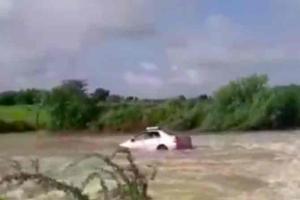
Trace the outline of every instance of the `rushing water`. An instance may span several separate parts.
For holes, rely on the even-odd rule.
[[[186,200],[212,200],[216,199],[229,200],[233,199],[248,200],[300,200],[300,131],[291,131],[289,132],[266,132],[241,134],[209,135],[193,136],[193,141],[196,147],[194,150],[184,151],[162,152],[144,152],[140,151],[134,153],[138,162],[142,164],[155,163],[159,168],[159,172],[157,178],[150,186],[152,196],[156,199],[163,200],[171,199]],[[54,138],[36,137],[31,135],[19,136],[11,136],[0,136],[0,148],[2,156],[22,156],[37,155],[41,157],[49,166],[54,163],[59,163],[76,155],[92,151],[98,151],[104,153],[109,153],[116,147],[118,143],[127,138],[126,136],[100,137],[93,136],[77,137],[66,137]]]

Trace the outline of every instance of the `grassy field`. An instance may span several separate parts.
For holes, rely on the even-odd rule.
[[[40,109],[36,106],[22,105],[18,105],[14,106],[0,106],[0,120],[6,121],[7,122],[22,121],[28,123],[32,125],[36,125],[37,121],[37,116],[39,112],[39,124],[48,124],[49,120],[49,116],[46,110],[44,109]]]

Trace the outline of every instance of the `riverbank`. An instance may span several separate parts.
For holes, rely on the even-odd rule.
[[[25,105],[0,106],[0,119],[8,124],[0,125],[0,132],[7,132],[16,130],[20,131],[29,127],[34,127],[35,130],[41,129],[56,130],[92,130],[114,132],[129,132],[141,130],[148,126],[160,126],[182,131],[189,130],[213,131],[217,132],[224,131],[274,130],[289,129],[300,127],[300,86],[295,85],[272,87],[268,84],[268,78],[263,75],[254,75],[248,77],[233,81],[222,87],[217,90],[212,97],[192,98],[187,99],[181,96],[176,98],[165,99],[161,101],[152,101],[133,99],[120,99],[115,102],[108,99],[97,100],[87,93],[85,87],[74,88],[74,82],[67,82],[49,92],[48,97],[41,104]]]

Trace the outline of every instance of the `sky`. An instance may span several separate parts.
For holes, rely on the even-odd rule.
[[[62,80],[71,79],[81,79],[87,81],[91,90],[100,87],[108,89],[113,93],[124,95],[132,95],[147,98],[161,98],[181,95],[190,96],[197,96],[204,93],[211,93],[229,81],[253,74],[267,74],[271,85],[300,84],[300,0],[134,0],[0,0],[0,91],[30,88],[44,88],[49,89],[60,84]]]

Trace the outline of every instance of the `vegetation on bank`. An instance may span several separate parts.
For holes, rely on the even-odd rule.
[[[115,131],[128,131],[139,130],[147,126],[158,125],[174,129],[181,130],[199,129],[209,131],[242,130],[280,129],[300,127],[300,86],[294,85],[275,87],[271,87],[268,83],[267,77],[263,75],[254,75],[252,76],[233,81],[217,90],[211,98],[206,95],[201,95],[196,98],[187,99],[182,95],[176,98],[160,100],[151,100],[139,99],[135,97],[122,97],[118,95],[110,95],[110,91],[100,88],[97,89],[91,94],[87,92],[87,85],[84,81],[74,80],[65,81],[59,86],[54,88],[50,91],[28,90],[30,95],[26,95],[26,90],[19,94],[16,92],[7,92],[0,94],[0,104],[7,106],[0,106],[0,123],[2,119],[7,123],[11,123],[15,121],[21,121],[31,125],[36,129],[44,127],[55,130],[78,129],[108,130]],[[20,99],[26,99],[31,105],[16,105]],[[24,94],[27,98],[21,98]],[[10,94],[9,98],[4,95]],[[16,97],[11,97],[13,93]]]
[[[0,133],[13,132],[18,132],[31,131],[39,129],[48,127],[48,122],[49,124],[50,117],[46,109],[40,107],[36,105],[16,105],[12,106],[0,106]]]
[[[0,119],[2,119],[8,122],[19,121],[24,121],[33,125],[37,124],[37,122],[41,126],[45,126],[49,122],[50,118],[49,114],[45,108],[43,108],[33,105],[17,105],[13,106],[0,106]]]

